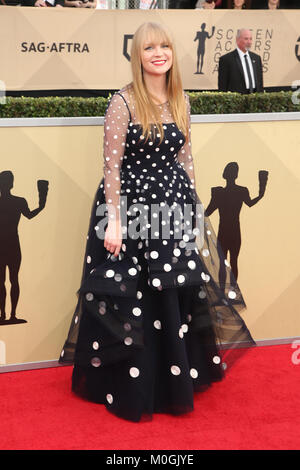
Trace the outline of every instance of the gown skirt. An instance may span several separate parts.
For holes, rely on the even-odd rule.
[[[169,413],[175,415],[192,411],[194,406],[194,392],[206,390],[209,385],[223,378],[225,371],[236,359],[238,350],[241,354],[255,343],[240,314],[246,305],[237,283],[232,286],[232,275],[229,264],[220,251],[215,233],[186,172],[176,157],[183,136],[174,123],[165,123],[165,141],[143,144],[148,156],[142,162],[132,147],[140,132],[139,126],[130,123],[126,140],[126,149],[120,171],[121,193],[122,248],[117,258],[104,248],[103,232],[107,219],[104,178],[100,181],[92,208],[81,284],[78,294],[78,300],[67,338],[59,359],[60,363],[73,364],[72,390],[85,399],[105,405],[110,412],[122,418],[135,422],[151,418],[153,413]]]

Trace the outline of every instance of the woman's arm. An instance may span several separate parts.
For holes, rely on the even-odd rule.
[[[185,95],[187,111],[188,127],[188,138],[183,146],[180,150],[178,154],[178,160],[181,165],[185,170],[190,179],[191,183],[191,188],[194,189],[196,188],[195,179],[194,166],[193,161],[191,145],[191,125],[190,108],[190,104],[188,95]]]
[[[104,175],[104,185],[105,197],[108,215],[108,225],[106,231],[104,244],[105,248],[116,256],[118,256],[121,248],[122,239],[121,224],[120,201],[120,192],[121,188],[120,177],[120,171],[123,159],[129,120],[129,113],[124,100],[119,94],[115,94],[112,98],[106,112],[104,122],[104,140],[103,145],[104,167],[103,171]]]

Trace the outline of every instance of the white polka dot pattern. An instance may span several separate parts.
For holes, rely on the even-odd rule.
[[[125,151],[130,144],[126,142],[129,127],[138,122],[135,113],[134,101],[130,87],[126,87],[119,92],[114,94],[110,102],[105,115],[104,124],[104,140],[103,144],[104,166],[104,188],[109,220],[120,219],[120,206],[121,184],[120,173],[124,158],[128,159]],[[185,94],[186,105],[187,109],[188,131],[188,139],[184,142],[183,138],[178,141],[182,145],[178,153],[174,155],[178,162],[185,170],[190,180],[190,185],[191,189],[195,189],[195,178],[193,160],[191,150],[191,136],[190,105],[188,95]],[[159,107],[161,121],[167,124],[173,122],[173,118],[169,106],[168,102]],[[135,138],[131,140],[131,147],[140,145]],[[171,133],[172,139],[179,139],[175,130]],[[159,145],[151,150],[158,154],[161,150]],[[152,200],[155,201],[157,197],[156,192],[151,195]],[[175,152],[174,146],[169,146],[169,152]],[[145,148],[139,148],[136,150],[143,154]],[[164,145],[170,144],[168,139],[164,139]],[[147,145],[151,147],[154,143],[150,140]],[[156,167],[158,163],[152,162],[152,168]],[[131,152],[131,156],[136,156],[136,152]],[[133,133],[137,134],[137,129],[133,129]],[[151,157],[148,153],[146,159]],[[162,160],[167,157],[162,155]],[[181,197],[180,192],[176,196]],[[160,133],[156,135],[160,138]],[[166,127],[164,124],[164,131]]]
[[[107,402],[110,404],[114,403],[113,402],[113,396],[111,394],[107,394],[106,397]]]
[[[135,367],[131,367],[129,371],[130,376],[133,378],[137,378],[140,374],[140,373],[139,369]]]
[[[181,370],[179,366],[175,365],[172,365],[171,368],[171,373],[176,376],[177,376],[181,374]]]

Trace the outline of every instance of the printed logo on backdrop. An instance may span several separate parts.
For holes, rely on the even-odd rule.
[[[1,228],[0,235],[0,325],[27,323],[25,319],[20,318],[17,308],[20,295],[19,274],[22,258],[18,227],[21,216],[23,216],[30,220],[38,215],[45,207],[47,198],[49,181],[43,180],[37,180],[37,186],[39,202],[37,209],[29,210],[28,204],[25,198],[17,196],[11,193],[14,183],[14,176],[11,170],[0,172],[0,224]],[[8,290],[6,287],[9,281],[10,285]],[[6,281],[6,275],[7,271],[9,275]]]
[[[223,171],[222,176],[226,182],[225,187],[217,186],[211,188],[211,199],[205,211],[205,215],[209,217],[217,210],[219,214],[219,221],[218,238],[219,246],[226,259],[230,255],[231,276],[232,284],[238,280],[238,258],[242,244],[240,222],[240,213],[244,204],[249,207],[253,207],[264,197],[270,172],[261,169],[258,173],[259,191],[257,196],[252,198],[250,195],[249,189],[236,183],[239,173],[239,166],[237,162],[230,162],[225,167]],[[219,271],[219,279],[220,285],[224,285],[226,277],[226,267],[222,264]]]
[[[128,51],[129,46],[129,42],[132,40],[134,35],[132,34],[124,34],[123,41],[123,54],[126,59],[130,62],[130,55]]]
[[[210,35],[206,29],[206,23],[202,23],[200,32],[199,30],[197,32],[193,42],[198,41],[197,54],[197,68],[195,74],[204,74],[204,72],[202,71],[204,63],[204,59],[206,48],[206,44],[207,40],[211,39],[213,36],[215,32],[215,26],[212,26],[212,30]]]
[[[89,47],[87,43],[73,42],[54,42],[50,43],[42,42],[22,42],[20,50],[24,53],[60,53],[64,52],[69,53],[89,53],[90,51]]]
[[[195,70],[194,74],[200,74],[217,73],[219,60],[220,56],[232,51],[236,48],[236,30],[230,29],[225,30],[221,28],[216,29],[214,25],[209,32],[206,23],[202,23],[200,29],[195,32],[193,43],[197,43],[195,66]],[[264,72],[268,72],[271,55],[272,43],[274,35],[274,29],[260,29],[252,30],[252,34],[253,40],[251,50],[261,56]],[[123,56],[130,62],[129,46],[134,34],[124,34],[123,41]],[[295,50],[296,56],[300,61],[300,39],[299,37]],[[208,57],[207,50],[206,50],[208,41],[211,41],[212,45],[210,49],[212,56]],[[208,64],[212,64],[213,69],[208,70]]]
[[[261,57],[264,73],[268,72],[271,56],[272,42],[274,35],[274,29],[260,28],[258,29],[252,29],[252,46],[250,50]],[[213,57],[214,67],[211,73],[218,73],[218,65],[220,56],[230,52],[236,48],[236,36],[237,30],[219,28],[216,32],[214,38],[216,40],[213,52]]]

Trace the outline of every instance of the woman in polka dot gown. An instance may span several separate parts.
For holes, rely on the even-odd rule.
[[[189,97],[183,92],[174,47],[169,34],[162,26],[154,23],[146,23],[140,27],[134,36],[131,55],[133,82],[113,95],[105,115],[104,130],[104,177],[99,186],[92,209],[81,287],[78,293],[78,303],[60,359],[62,363],[74,363],[72,386],[74,392],[94,402],[105,404],[108,410],[120,417],[133,421],[148,419],[157,412],[179,414],[193,410],[193,394],[223,377],[225,366],[222,344],[255,344],[238,311],[245,306],[238,286],[226,285],[220,286],[218,281],[220,270],[225,271],[230,280],[230,268],[219,249],[210,223],[201,210],[201,204],[195,190],[195,178],[191,147]]]

